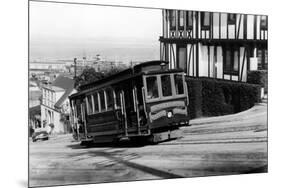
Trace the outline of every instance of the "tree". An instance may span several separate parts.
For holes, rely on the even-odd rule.
[[[83,70],[82,74],[76,77],[75,80],[75,88],[77,88],[81,85],[86,84],[91,82],[96,81],[100,79],[104,78],[104,74],[100,72],[96,72],[94,68],[90,67],[91,68],[87,68]]]
[[[124,69],[116,67],[114,67],[112,68],[106,72],[104,74],[105,77],[113,75],[118,73],[122,71],[123,69],[124,71]]]
[[[90,67],[88,67],[83,70],[82,74],[76,77],[75,80],[75,88],[77,88],[81,85],[96,81],[104,78],[108,76],[110,76],[119,72],[123,70],[124,69],[118,68],[113,68],[105,72],[97,72],[94,68]]]

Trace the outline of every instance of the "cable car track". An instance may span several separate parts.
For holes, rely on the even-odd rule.
[[[184,145],[201,144],[227,144],[244,143],[249,143],[264,142],[268,142],[267,137],[254,137],[250,138],[227,138],[217,139],[213,139],[191,140],[177,140],[173,142],[174,141],[168,142],[164,142],[158,144],[160,145]]]

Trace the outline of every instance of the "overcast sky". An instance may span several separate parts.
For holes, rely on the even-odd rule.
[[[31,59],[38,58],[71,58],[75,56],[82,56],[84,52],[88,56],[93,56],[99,53],[107,59],[132,60],[146,60],[159,58],[159,42],[158,40],[162,30],[162,15],[161,10],[103,6],[54,3],[38,2],[30,2],[30,55]]]

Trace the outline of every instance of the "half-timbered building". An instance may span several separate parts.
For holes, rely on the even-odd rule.
[[[254,15],[212,12],[189,11],[177,10],[168,10],[166,9],[162,11],[163,17],[163,34],[160,38],[160,59],[165,60],[170,62],[170,68],[183,68],[188,76],[201,77],[209,77],[216,78],[247,82],[247,75],[248,71],[262,69],[267,69],[267,53],[268,25],[268,17],[264,15]]]

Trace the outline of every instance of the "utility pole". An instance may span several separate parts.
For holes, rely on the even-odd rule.
[[[77,58],[74,58],[74,78],[76,78],[77,74],[77,66],[76,68],[77,64]]]

